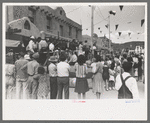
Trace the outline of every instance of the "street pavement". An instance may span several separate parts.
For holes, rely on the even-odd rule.
[[[104,89],[104,91],[101,95],[100,99],[118,99],[118,92],[115,90],[105,91]],[[146,85],[141,82],[137,82],[139,93],[140,99],[144,99],[144,93],[145,95],[144,89],[145,91],[144,87],[145,88],[144,86]],[[92,92],[92,89],[90,89],[86,94],[86,99],[96,99],[96,95]],[[69,89],[70,93],[70,99],[78,99],[77,93],[74,92],[74,88],[71,88]]]
[[[106,91],[104,89],[104,91],[101,95],[100,99],[117,99],[118,93],[116,90]],[[75,92],[74,91],[75,82],[72,81],[74,80],[70,80],[69,96],[69,99],[78,99],[78,94]],[[90,89],[86,94],[86,99],[97,99],[96,96],[92,91],[92,83],[91,79],[88,79],[88,84],[90,88]],[[142,83],[144,82],[137,82],[139,93],[140,99],[144,99],[145,91],[145,84]],[[12,96],[11,99],[15,99],[16,95],[15,97],[16,94],[15,93],[16,88],[15,90],[15,87],[11,93]],[[50,99],[50,94],[49,92],[47,100],[48,99]],[[48,84],[50,83],[48,80]]]

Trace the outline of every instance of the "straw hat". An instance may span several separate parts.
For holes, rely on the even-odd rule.
[[[29,60],[30,60],[30,56],[26,54],[24,57],[24,59]]]
[[[35,37],[33,36],[31,36],[30,39],[35,39]]]

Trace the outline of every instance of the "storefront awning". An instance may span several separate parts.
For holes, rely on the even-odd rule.
[[[17,29],[22,31],[20,32],[14,33],[16,34],[25,36],[30,37],[31,36],[35,36],[36,38],[40,37],[40,32],[38,28],[32,23],[28,17],[23,17],[23,18],[15,20],[12,21],[8,23],[7,32],[9,28],[13,29]],[[28,21],[30,28],[31,29],[25,29],[25,25],[24,27],[26,21]]]
[[[18,47],[18,46],[20,43],[20,41],[13,40],[7,39],[6,40],[6,47]]]

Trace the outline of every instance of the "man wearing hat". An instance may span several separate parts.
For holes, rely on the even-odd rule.
[[[35,37],[33,36],[31,36],[30,39],[28,46],[27,45],[26,50],[32,52],[30,53],[34,53],[34,49],[36,48],[35,39]]]
[[[15,68],[16,82],[16,97],[17,99],[21,99],[22,96],[24,98],[22,99],[27,99],[28,98],[27,95],[28,91],[27,88],[28,87],[27,82],[28,77],[27,70],[28,69],[22,70],[20,68],[28,63],[28,61],[24,59],[24,53],[22,52],[19,53],[20,59],[15,62]],[[21,95],[22,93],[23,90],[23,95]]]
[[[50,79],[50,99],[56,99],[57,95],[57,68],[56,64],[58,61],[55,56],[51,56],[49,60],[50,62],[50,66],[49,64],[48,68]]]
[[[130,62],[125,61],[122,65],[122,66],[124,70],[125,71],[121,74],[118,74],[116,78],[116,80],[115,87],[117,91],[118,89],[118,99],[138,99],[139,97],[139,93],[137,85],[137,82],[135,78],[130,75],[131,67],[132,69],[132,64],[128,63]]]
[[[24,69],[27,68],[28,80],[27,80],[29,92],[29,95],[31,99],[37,99],[37,95],[38,85],[37,81],[34,81],[33,76],[37,74],[38,74],[38,70],[39,64],[37,61],[39,58],[39,53],[34,53],[32,56],[32,61],[29,62],[20,69]]]

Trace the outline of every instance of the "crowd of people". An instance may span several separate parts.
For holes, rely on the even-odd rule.
[[[14,65],[12,64],[6,63],[6,99],[12,98],[11,94],[15,87],[16,99],[48,99],[48,95],[50,99],[69,99],[69,84],[71,79],[75,79],[75,88],[74,92],[78,94],[78,99],[86,99],[86,92],[90,90],[87,79],[87,75],[90,68],[92,75],[90,78],[92,81],[92,90],[98,100],[105,89],[105,91],[118,90],[118,99],[122,99],[127,98],[131,99],[139,98],[139,94],[138,89],[137,82],[144,82],[144,76],[143,78],[144,70],[144,65],[143,67],[144,60],[144,56],[140,54],[136,54],[132,53],[132,54],[125,53],[112,55],[103,59],[103,57],[99,55],[89,56],[88,50],[81,43],[76,47],[72,50],[61,50],[55,49],[55,45],[53,43],[47,44],[47,42],[39,37],[38,45],[35,45],[34,36],[31,36],[28,46],[26,48],[26,52],[21,51],[17,60],[16,60]],[[70,73],[74,73],[72,72],[76,73],[74,77],[70,77]],[[135,76],[139,76],[136,80]],[[64,97],[62,96],[64,92]],[[46,50],[49,49],[49,52]]]

